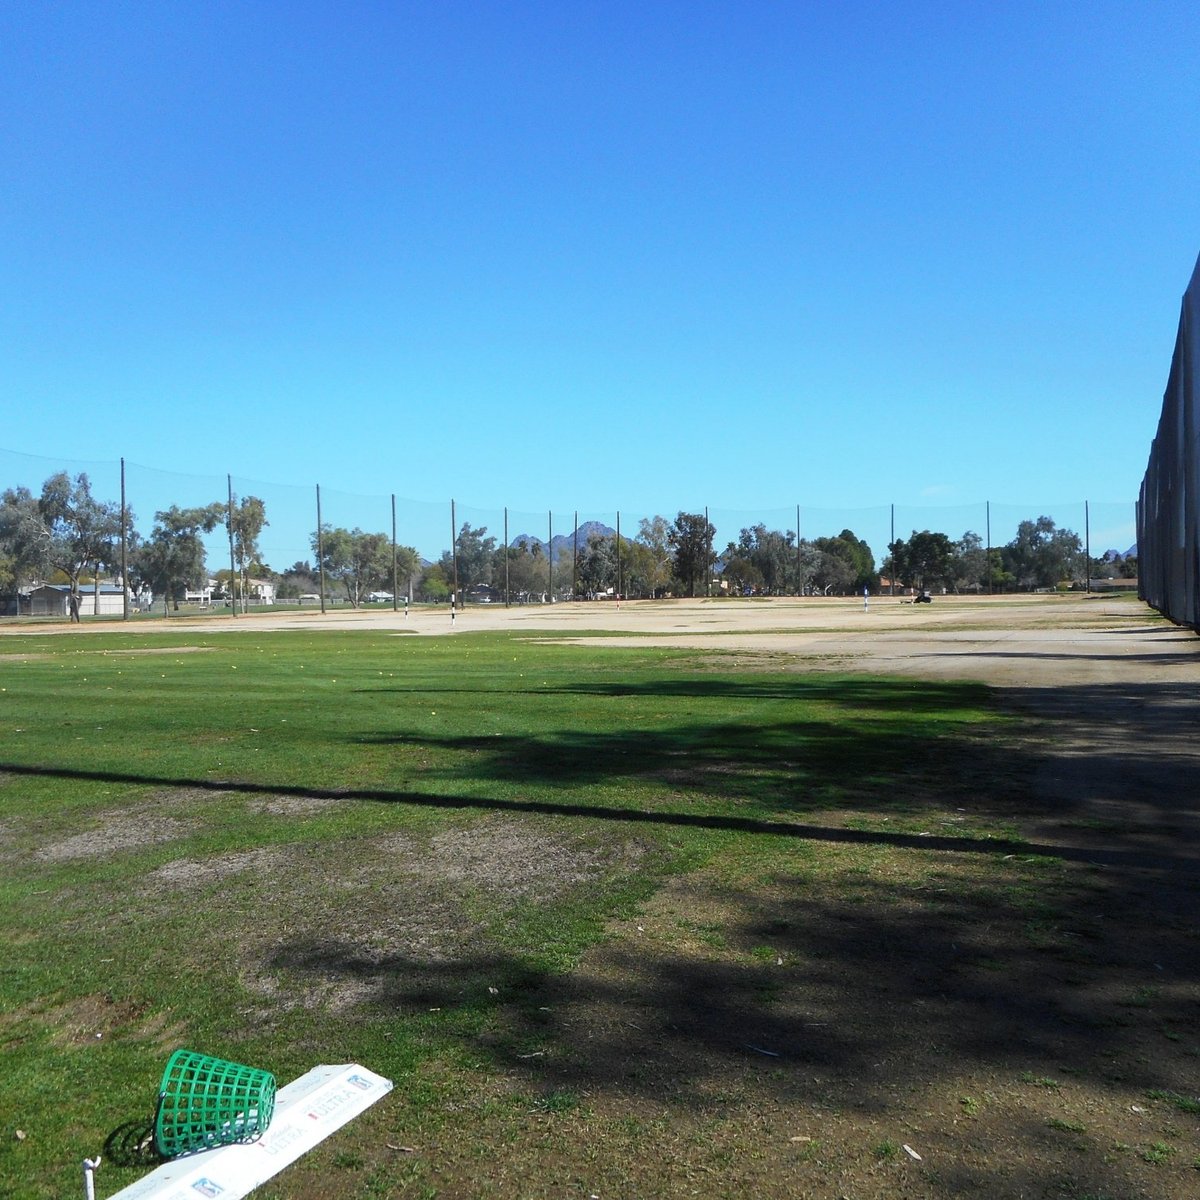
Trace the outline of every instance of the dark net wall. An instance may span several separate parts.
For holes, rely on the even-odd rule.
[[[1178,624],[1200,628],[1200,480],[1198,476],[1198,407],[1200,403],[1195,372],[1200,362],[1200,258],[1183,298],[1179,328],[1160,419],[1141,489],[1138,508],[1139,595],[1143,600]]]

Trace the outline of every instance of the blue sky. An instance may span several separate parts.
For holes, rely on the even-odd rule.
[[[861,517],[880,557],[879,516],[895,503],[920,526],[982,525],[982,502],[1069,515],[1085,497],[1105,506],[1114,544],[1124,536],[1161,404],[1183,291],[1200,250],[1200,7],[1192,3],[859,3],[57,4],[14,1],[0,11],[0,483],[38,483],[50,469],[128,460],[139,486],[131,501],[139,515],[221,485],[268,496],[276,568],[304,555],[312,483],[344,497],[401,497],[402,538],[431,554],[448,542],[448,498],[498,533],[502,505],[522,514],[667,514],[709,506],[736,523],[794,524],[794,505]],[[386,526],[348,500],[333,523]]]

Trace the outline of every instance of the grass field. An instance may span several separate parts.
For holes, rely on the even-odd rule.
[[[1181,1196],[1200,1159],[1187,1074],[1197,1063],[1189,1005],[1103,942],[1107,883],[1085,864],[1031,850],[1021,832],[1038,729],[1000,710],[982,685],[780,671],[761,658],[742,670],[694,651],[558,645],[499,633],[420,639],[375,632],[254,632],[125,633],[6,638],[0,650],[0,1195],[33,1198],[75,1194],[81,1158],[102,1151],[101,1197],[142,1175],[151,1157],[142,1146],[164,1060],[180,1044],[270,1069],[285,1083],[315,1063],[359,1061],[396,1081],[393,1094],[262,1191],[275,1197],[958,1195],[1009,1142],[1010,1173],[988,1195]],[[1062,1030],[1048,980],[1077,997],[1110,987],[1111,1022],[1082,1012]],[[1158,1037],[1180,1067],[1133,1067],[1119,1047]],[[1122,1138],[1113,1113],[1134,1105],[1162,1117],[1143,1136]],[[953,1159],[929,1155],[930,1143],[958,1145]]]

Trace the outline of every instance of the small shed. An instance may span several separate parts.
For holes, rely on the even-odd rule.
[[[121,586],[110,583],[101,583],[98,589],[92,584],[83,585],[79,592],[79,611],[81,615],[123,615],[125,590]],[[57,585],[45,584],[31,590],[29,594],[29,614],[36,616],[50,616],[66,618],[70,616],[69,597],[71,589],[69,585]]]

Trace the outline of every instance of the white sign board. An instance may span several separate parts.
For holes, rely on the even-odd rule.
[[[356,1064],[318,1066],[277,1092],[272,1120],[266,1132],[254,1143],[220,1147],[175,1159],[108,1199],[119,1200],[240,1200],[392,1090],[392,1082]]]

